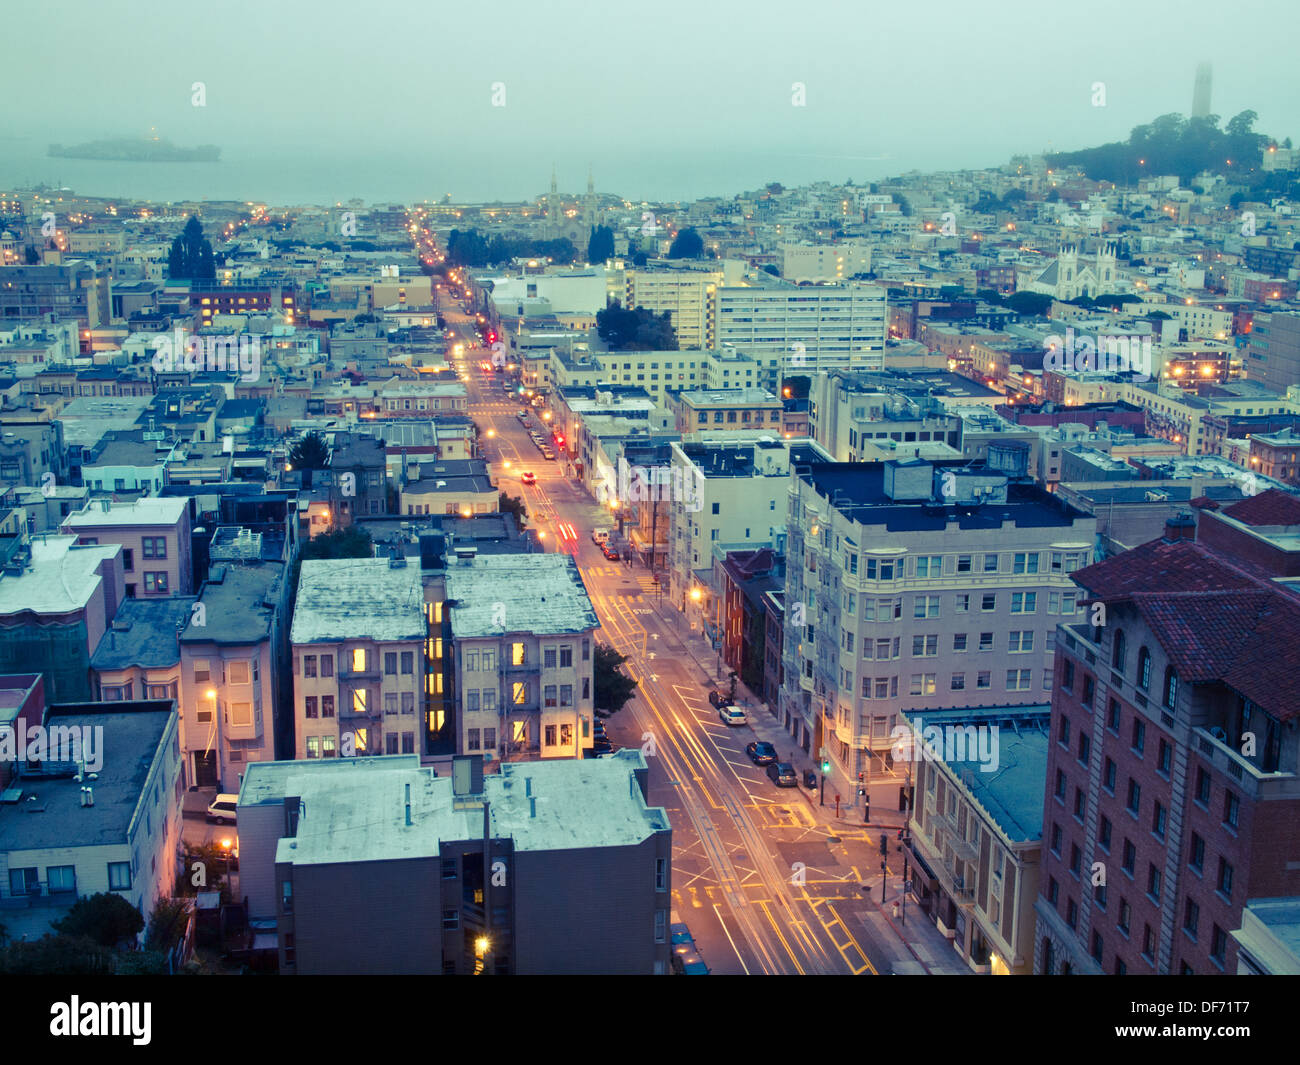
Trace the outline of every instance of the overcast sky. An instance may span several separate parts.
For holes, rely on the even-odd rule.
[[[43,156],[46,144],[158,131],[181,144],[221,144],[225,181],[248,182],[258,171],[336,173],[345,185],[370,168],[379,182],[401,183],[414,166],[421,182],[448,186],[458,199],[531,196],[544,190],[555,158],[564,188],[582,189],[590,161],[599,187],[635,198],[729,193],[770,180],[870,178],[903,171],[997,165],[1013,153],[1079,147],[1125,138],[1132,127],[1169,111],[1189,112],[1196,64],[1208,59],[1214,66],[1213,110],[1225,118],[1251,107],[1263,132],[1300,139],[1300,73],[1294,60],[1300,9],[1289,4],[1099,0],[1088,5],[1016,0],[943,0],[914,4],[868,0],[593,2],[586,0],[372,0],[364,4],[317,0],[234,0],[198,7],[154,0],[126,3],[44,0],[7,7],[4,24],[10,46],[0,72],[6,116],[0,124],[0,182],[19,180],[2,159]],[[206,107],[191,106],[195,81],[206,85]],[[806,107],[791,106],[794,82],[806,86]],[[492,106],[496,82],[504,83],[505,107]],[[1096,82],[1104,83],[1105,106],[1092,106]]]

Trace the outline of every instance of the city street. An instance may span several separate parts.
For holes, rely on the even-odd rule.
[[[593,528],[611,525],[611,516],[566,475],[562,452],[555,461],[544,460],[516,415],[524,401],[502,395],[499,374],[480,367],[492,354],[479,346],[472,318],[443,301],[448,329],[465,348],[457,368],[469,389],[469,412],[480,428],[480,443],[499,488],[526,501],[529,523],[549,548],[573,552],[601,623],[600,637],[630,659],[624,669],[640,683],[637,695],[607,722],[615,746],[641,746],[650,762],[650,801],[667,809],[674,828],[673,918],[687,923],[710,970],[720,973],[866,973],[967,971],[939,933],[920,913],[909,913],[906,932],[918,942],[910,948],[890,914],[901,893],[901,862],[894,837],[902,817],[886,828],[891,850],[888,902],[882,911],[878,827],[854,823],[848,811],[837,821],[831,794],[820,807],[818,793],[802,788],[777,788],[744,752],[750,740],[767,740],[801,772],[813,765],[762,703],[741,688],[750,724],[726,726],[707,700],[710,688],[727,689],[730,671],[717,675],[717,657],[706,639],[661,597],[645,568],[607,560],[589,536]],[[577,539],[562,538],[560,524],[572,525]],[[522,484],[523,472],[534,473],[536,485]],[[542,424],[537,412],[530,412],[530,425]]]

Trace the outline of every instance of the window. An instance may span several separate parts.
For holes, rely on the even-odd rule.
[[[1049,878],[1048,898],[1050,903],[1055,907],[1058,903],[1059,890],[1059,886],[1055,878]]]
[[[317,676],[317,659],[315,655],[304,655],[303,660],[303,674],[305,678],[313,678]]]
[[[1031,683],[1031,675],[1032,671],[1027,669],[1019,670],[1007,670],[1007,691],[1025,691],[1029,690]]]
[[[147,537],[142,537],[142,557],[146,559],[167,559],[166,537]]]
[[[916,560],[916,577],[940,577],[942,572],[942,556],[919,556]]]
[[[1115,699],[1111,698],[1109,704],[1107,728],[1118,737],[1121,723],[1121,710],[1119,702]]]
[[[1239,807],[1239,799],[1232,791],[1226,790],[1225,797],[1223,823],[1227,826],[1234,828],[1238,827]]]
[[[524,642],[516,642],[511,645],[511,664],[514,666],[521,666],[526,664],[526,648]]]
[[[468,751],[476,751],[480,750],[480,730],[477,728],[471,728],[467,730],[467,742],[466,746]]]
[[[940,604],[940,597],[936,595],[917,595],[914,600],[914,618],[939,618]]]
[[[130,549],[123,549],[123,567],[125,572],[133,572],[134,552]]]
[[[1068,659],[1063,661],[1062,670],[1062,689],[1066,691],[1073,691],[1074,679],[1075,672],[1074,663]]]
[[[1113,641],[1112,658],[1111,665],[1113,670],[1122,673],[1125,667],[1126,653],[1126,641],[1125,636],[1122,630],[1117,630]]]
[[[667,911],[661,909],[656,911],[654,917],[654,935],[656,943],[662,943],[666,942]]]
[[[1130,840],[1126,838],[1123,845],[1121,867],[1131,878],[1134,872],[1136,856],[1135,846]]]
[[[1094,931],[1092,935],[1092,939],[1091,956],[1099,963],[1103,960],[1103,940],[1099,932]]]
[[[991,671],[980,671],[977,675],[977,689],[987,689],[991,688]]]
[[[999,567],[999,555],[995,554],[986,554],[984,557],[984,572],[988,573],[997,572]]]
[[[1190,868],[1199,873],[1203,871],[1205,852],[1205,840],[1193,831],[1190,846],[1188,864]]]
[[[1067,784],[1064,772],[1058,769],[1057,772],[1054,793],[1056,798],[1063,802],[1065,798]]]
[[[1115,790],[1117,767],[1115,762],[1111,758],[1106,757],[1104,762],[1103,781],[1103,787],[1113,795]]]
[[[553,647],[546,647],[543,651],[543,666],[547,669],[552,669],[556,668],[557,656],[557,650]]]
[[[66,865],[47,867],[47,876],[48,890],[51,895],[65,893],[75,892],[75,866]]]
[[[914,696],[935,694],[935,685],[936,675],[932,673],[911,675],[909,693]]]
[[[1133,725],[1131,749],[1140,755],[1144,752],[1145,730],[1145,724],[1140,718],[1136,718]]]
[[[1131,909],[1130,905],[1126,899],[1121,899],[1117,919],[1117,928],[1127,937],[1130,933]]]
[[[1140,802],[1141,788],[1137,781],[1129,777],[1126,807],[1130,813],[1137,815],[1140,810]]]
[[[555,724],[545,725],[544,736],[544,742],[546,746],[555,747],[557,740],[557,728]]]
[[[1159,742],[1158,765],[1158,772],[1167,777],[1169,776],[1171,763],[1171,746],[1166,740],[1162,739]]]
[[[1067,915],[1066,917],[1067,923],[1071,929],[1077,928],[1078,914],[1078,905],[1072,897],[1067,904]]]
[[[320,655],[320,677],[333,677],[334,673],[334,656],[331,654]]]
[[[1198,768],[1197,773],[1197,781],[1195,801],[1207,808],[1211,797],[1211,783],[1209,774],[1205,768]]]
[[[334,737],[330,736],[326,736],[322,738],[323,752],[323,757],[330,758],[336,756],[336,742]]]
[[[1226,898],[1231,899],[1234,874],[1234,867],[1222,857],[1219,860],[1217,890]]]
[[[1013,563],[1013,574],[1034,574],[1038,572],[1039,560],[1039,553],[1015,553]]]
[[[308,719],[313,719],[318,717],[317,702],[317,697],[308,695],[305,699],[305,717]]]
[[[1175,708],[1177,692],[1177,677],[1172,667],[1167,667],[1165,672],[1163,698],[1162,702],[1165,707],[1171,709]]]
[[[308,759],[320,758],[320,737],[314,736],[306,737],[306,754]]]
[[[471,689],[465,691],[465,709],[468,711],[477,711],[479,708],[479,691]]]
[[[444,930],[455,930],[459,928],[459,914],[457,909],[443,909],[443,915],[442,926]]]
[[[560,668],[571,668],[573,664],[573,649],[571,645],[562,645],[559,649],[559,662]]]
[[[954,598],[955,613],[965,613],[969,611],[970,598],[969,594],[957,594]]]
[[[544,706],[548,708],[552,708],[557,706],[557,689],[555,685],[545,685],[543,689],[544,702]]]
[[[981,596],[981,610],[984,612],[991,612],[996,610],[996,593],[988,593]]]
[[[1144,645],[1140,650],[1138,656],[1138,668],[1137,683],[1140,688],[1147,691],[1149,688],[1151,665],[1151,656],[1149,651]]]
[[[127,891],[131,889],[132,883],[131,862],[116,862],[108,864],[109,891]]]
[[[1142,954],[1150,961],[1154,952],[1155,937],[1151,927],[1148,923],[1144,928],[1142,947]]]
[[[513,683],[512,700],[514,705],[521,706],[527,704],[528,694],[528,684],[525,680]]]
[[[398,711],[398,702],[397,693],[393,692],[386,692],[384,695],[384,714],[395,716]]]
[[[1011,614],[1033,614],[1036,609],[1036,593],[1031,592],[1025,593],[1016,592],[1011,594]]]
[[[146,593],[162,594],[168,592],[168,574],[164,571],[156,572],[145,572],[144,577],[144,588]]]
[[[1165,835],[1166,817],[1166,810],[1160,802],[1156,801],[1154,804],[1154,809],[1152,827],[1152,832],[1160,838],[1163,839]]]
[[[569,707],[573,706],[573,685],[560,685],[560,707]]]
[[[985,652],[994,650],[994,634],[991,632],[985,632],[980,634],[978,651]]]
[[[965,689],[965,673],[951,674],[950,686],[950,690],[955,691],[961,691]]]
[[[953,636],[953,651],[959,653],[964,653],[967,649],[967,633],[960,633]]]
[[[1154,864],[1149,864],[1147,893],[1152,899],[1158,903],[1160,898],[1161,882],[1161,874]]]
[[[1099,827],[1098,840],[1099,845],[1109,853],[1111,844],[1112,828],[1111,820],[1103,815],[1100,819]]]
[[[1081,864],[1081,851],[1077,844],[1072,844],[1069,866],[1070,872],[1077,877],[1079,876]]]
[[[387,675],[396,675],[397,671],[397,654],[394,652],[388,652],[384,654],[384,673]]]
[[[1015,630],[1010,633],[1009,640],[1009,653],[1023,653],[1032,652],[1034,641],[1034,632],[1030,630]]]
[[[1081,824],[1085,814],[1085,795],[1082,789],[1075,787],[1074,808],[1073,815]]]
[[[913,637],[912,652],[912,657],[933,657],[938,655],[938,635],[917,635]]]
[[[321,718],[335,718],[335,695],[325,695],[321,697]],[[332,741],[327,741],[327,746],[331,745]]]
[[[1227,934],[1216,923],[1213,927],[1210,957],[1221,966],[1225,959],[1227,944]]]
[[[1195,940],[1197,932],[1199,920],[1199,905],[1189,898],[1186,902],[1183,924],[1183,929]]]
[[[971,572],[972,566],[972,555],[959,555],[957,562],[957,573],[967,573]]]

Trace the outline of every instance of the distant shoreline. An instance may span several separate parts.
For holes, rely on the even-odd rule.
[[[181,148],[166,140],[124,139],[120,140],[104,140],[68,147],[58,144],[51,144],[47,151],[47,157],[114,162],[219,162],[221,148],[211,145],[204,145],[194,148]]]

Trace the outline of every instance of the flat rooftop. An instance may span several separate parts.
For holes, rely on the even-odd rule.
[[[671,828],[664,809],[646,806],[634,774],[646,766],[640,750],[629,749],[601,758],[501,764],[499,773],[483,776],[483,795],[474,798],[454,796],[451,776],[440,777],[430,768],[420,768],[418,755],[303,762],[265,762],[249,764],[240,793],[240,806],[281,802],[286,795],[302,798],[308,813],[299,819],[296,836],[280,839],[275,861],[308,864],[331,864],[436,857],[443,843],[483,838],[483,810],[477,798],[489,803],[491,834],[497,838],[512,838],[516,851],[548,851],[637,845],[655,833]],[[406,786],[410,785],[411,825],[405,823]]]
[[[170,699],[128,703],[136,709],[124,710],[117,703],[67,704],[51,708],[44,724],[90,730],[100,728],[98,745],[98,749],[82,748],[88,762],[102,758],[96,781],[85,781],[94,788],[94,806],[81,807],[81,783],[71,777],[21,777],[9,786],[23,791],[18,804],[0,804],[0,852],[126,844],[128,830],[141,799],[141,793],[175,709]],[[163,781],[164,792],[169,789],[172,781]]]
[[[463,560],[450,553],[446,562],[446,597],[458,605],[448,607],[454,639],[498,636],[509,631],[545,634],[580,633],[600,625],[574,558],[567,554],[494,555]],[[496,622],[504,614],[504,625]]]
[[[120,554],[120,545],[76,546],[76,535],[40,535],[30,543],[31,565],[20,575],[4,575],[0,580],[0,615],[10,615],[29,610],[39,614],[57,614],[83,609],[103,580],[98,570],[103,562]]]
[[[171,526],[178,523],[188,506],[188,500],[179,497],[151,496],[128,502],[112,501],[105,499],[91,501],[81,510],[66,517],[62,524],[70,529],[146,526]]]
[[[294,645],[362,638],[381,641],[422,640],[427,636],[423,590],[419,566],[391,566],[388,558],[306,560],[302,563],[290,640]]]
[[[194,595],[153,599],[128,598],[121,603],[110,627],[101,638],[92,656],[91,665],[95,670],[117,670],[137,666],[145,668],[162,668],[179,664],[180,652],[176,636],[191,619]]]

